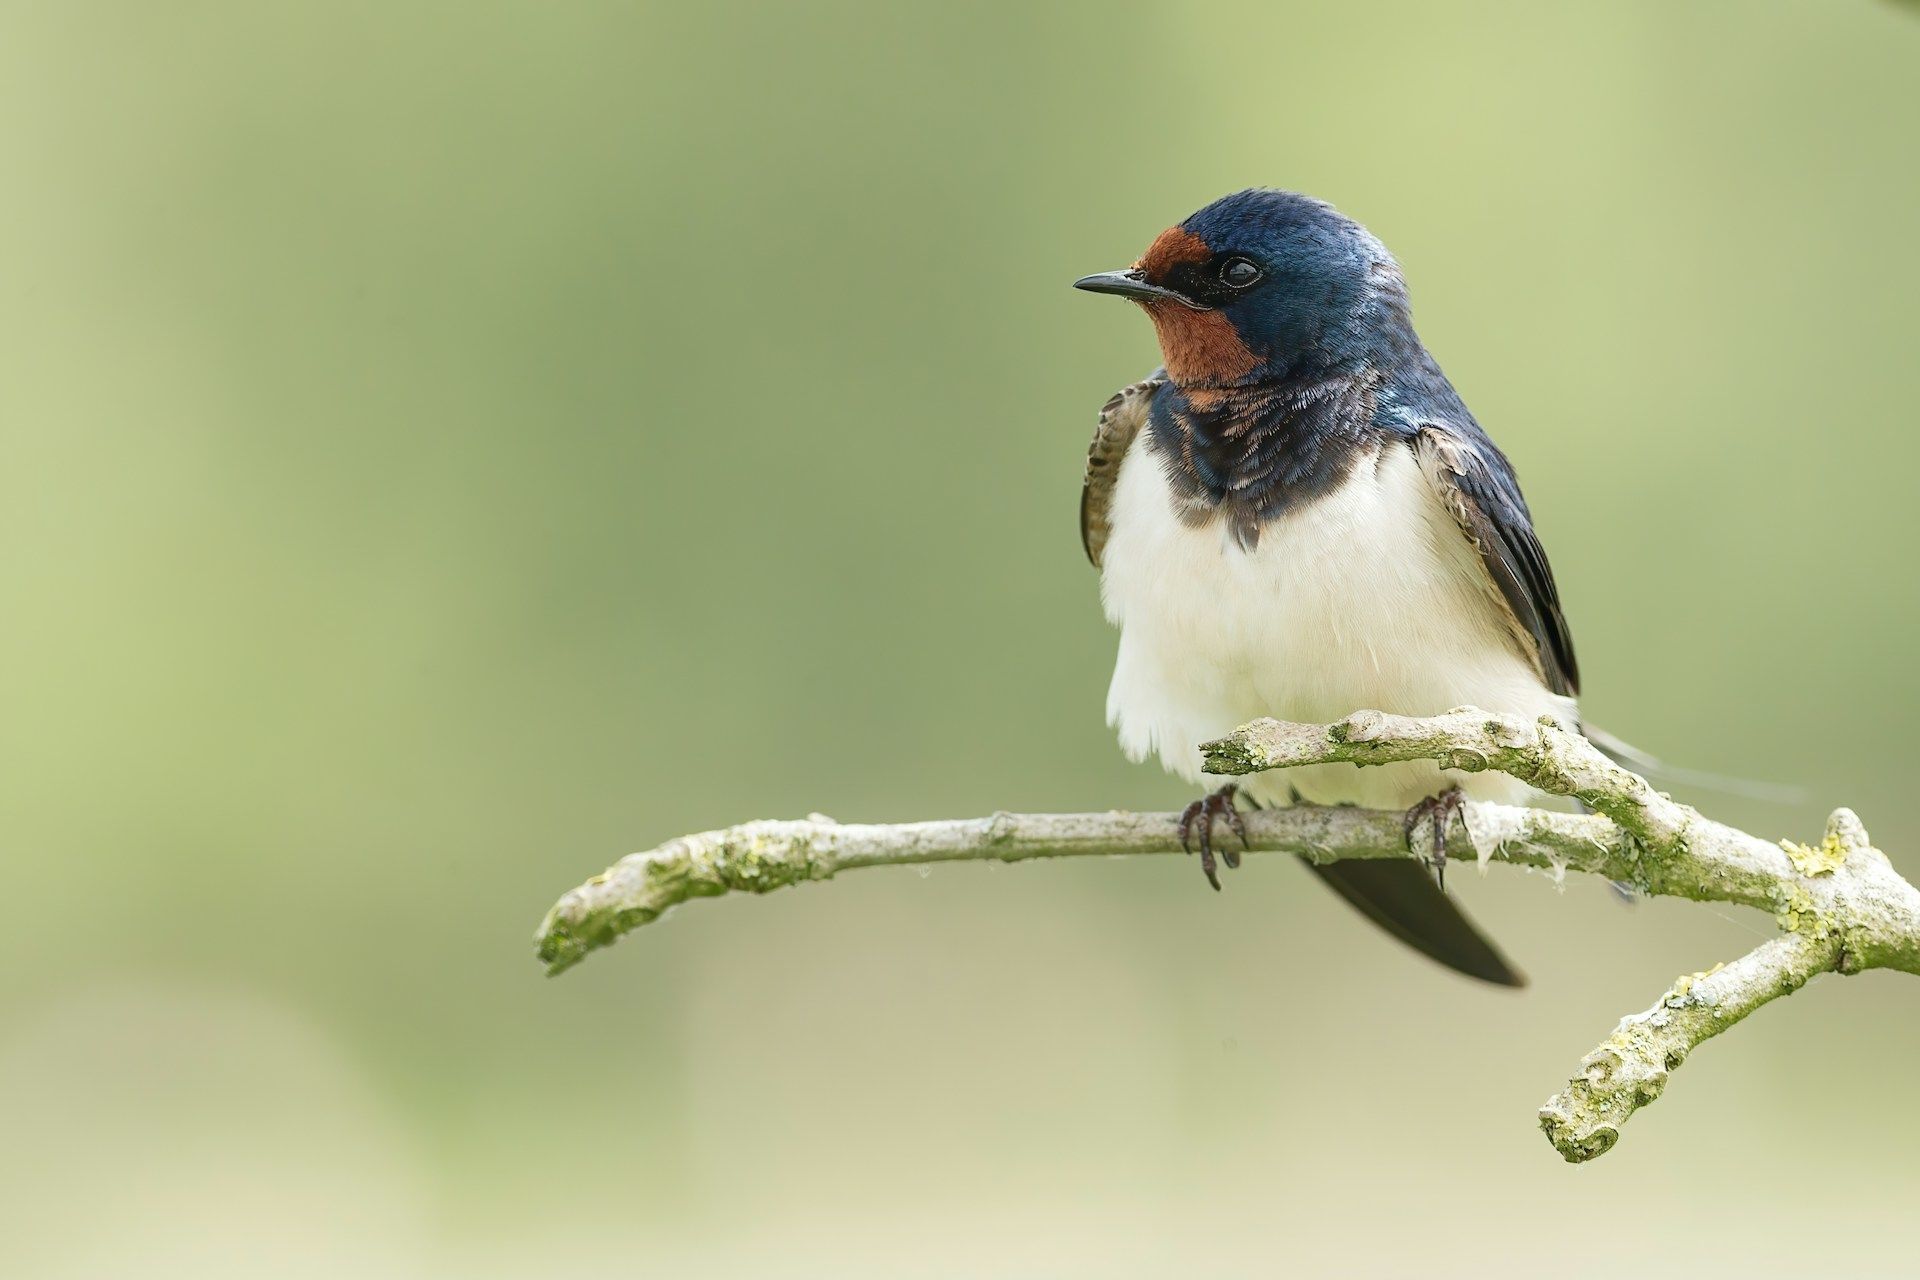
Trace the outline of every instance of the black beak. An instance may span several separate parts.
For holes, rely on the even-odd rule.
[[[1075,281],[1072,287],[1082,290],[1125,297],[1144,302],[1171,301],[1195,310],[1206,310],[1205,306],[1173,290],[1148,283],[1138,267],[1122,271],[1102,273],[1084,277]]]

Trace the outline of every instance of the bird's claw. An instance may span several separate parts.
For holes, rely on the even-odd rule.
[[[1178,833],[1183,849],[1190,855],[1193,851],[1191,838],[1197,830],[1202,871],[1213,889],[1220,890],[1212,840],[1212,830],[1215,820],[1224,817],[1244,848],[1251,848],[1243,820],[1234,803],[1237,786],[1230,784],[1189,804],[1183,811],[1178,823]],[[1237,869],[1241,862],[1240,851],[1224,845],[1219,853],[1229,869]]]
[[[1414,843],[1415,833],[1423,821],[1431,822],[1431,853],[1426,862],[1435,872],[1437,886],[1445,892],[1446,845],[1451,822],[1464,803],[1464,793],[1456,786],[1418,802],[1407,810],[1404,821],[1404,835],[1409,851],[1417,853]]]

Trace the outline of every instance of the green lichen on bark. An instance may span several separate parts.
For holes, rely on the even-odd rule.
[[[1828,831],[1818,848],[1787,839],[1779,840],[1780,846],[1786,853],[1795,870],[1808,877],[1828,876],[1843,867],[1849,853],[1838,832]]]
[[[830,879],[837,866],[806,831],[809,824],[765,822],[674,840],[649,853],[631,856],[586,882],[555,905],[536,933],[536,954],[552,974],[560,973],[625,933],[650,923],[679,903],[736,892],[765,893],[806,881]]]
[[[1566,1092],[1542,1107],[1538,1121],[1551,1144],[1568,1162],[1579,1163],[1602,1156],[1618,1142],[1621,1126],[1640,1108],[1658,1099],[1665,1087],[1668,1073],[1665,1053],[1658,1054],[1659,1069],[1643,1070],[1641,1064],[1650,1060],[1646,1032],[1625,1023],[1581,1062],[1581,1075],[1570,1081]]]
[[[1831,916],[1805,887],[1797,884],[1783,887],[1779,895],[1775,916],[1776,922],[1784,932],[1803,935],[1818,940],[1823,940],[1835,934],[1836,926]]]

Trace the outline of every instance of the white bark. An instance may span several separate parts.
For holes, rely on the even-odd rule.
[[[1708,973],[1683,977],[1648,1011],[1627,1017],[1539,1113],[1543,1129],[1566,1160],[1585,1161],[1612,1148],[1626,1119],[1659,1096],[1670,1074],[1696,1046],[1823,972],[1855,973],[1878,967],[1920,973],[1920,891],[1896,874],[1850,811],[1836,810],[1820,845],[1775,844],[1707,819],[1607,758],[1583,738],[1545,720],[1536,724],[1466,708],[1415,719],[1364,711],[1327,726],[1258,721],[1203,747],[1209,773],[1238,774],[1309,764],[1346,762],[1361,766],[1429,759],[1461,771],[1499,770],[1551,794],[1578,798],[1595,811],[1592,816],[1470,802],[1464,810],[1466,832],[1449,834],[1450,855],[1595,874],[1656,894],[1757,906],[1773,913],[1783,935]],[[763,892],[861,867],[1052,857],[1180,852],[1176,814],[995,814],[987,818],[883,825],[841,824],[820,815],[793,821],[765,820],[683,837],[627,858],[561,897],[535,935],[539,957],[554,974],[682,902],[736,891]],[[1409,856],[1400,813],[1305,806],[1245,815],[1252,852],[1291,852],[1315,861]]]

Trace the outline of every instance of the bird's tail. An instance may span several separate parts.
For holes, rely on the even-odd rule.
[[[1582,726],[1582,733],[1607,756],[1623,766],[1652,779],[1703,789],[1726,795],[1780,804],[1803,804],[1808,798],[1805,789],[1791,784],[1770,783],[1722,775],[1671,765],[1610,733],[1589,723]]]
[[[1408,860],[1361,860],[1316,864],[1302,857],[1302,862],[1326,885],[1377,926],[1400,941],[1464,975],[1501,986],[1522,987],[1528,981],[1448,895],[1440,890],[1427,866]]]

